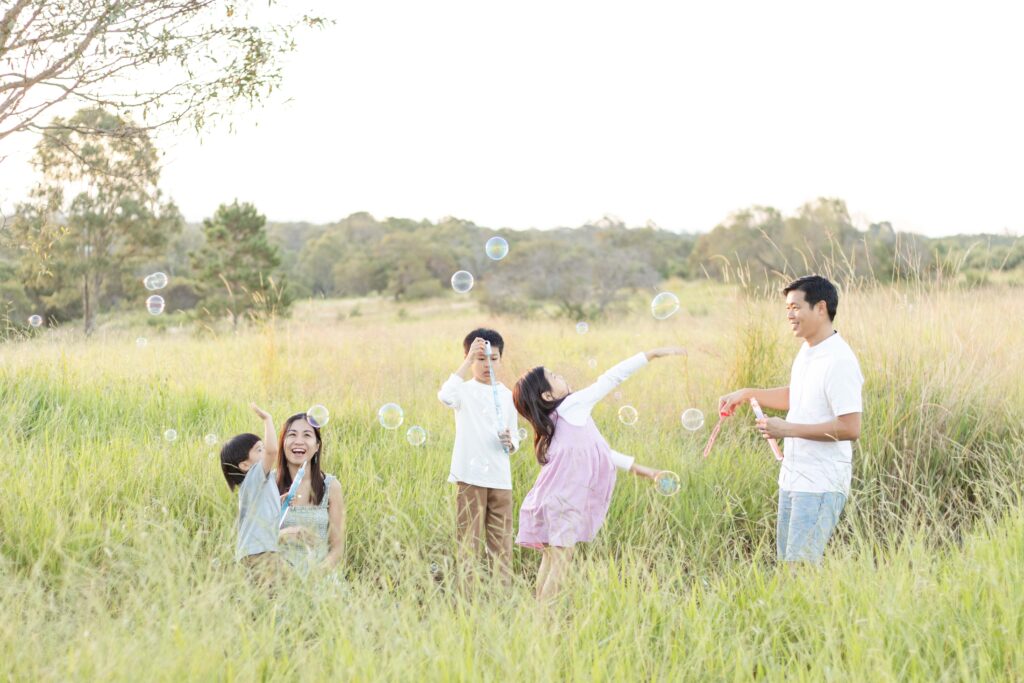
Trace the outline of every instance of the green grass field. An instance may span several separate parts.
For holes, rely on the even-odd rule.
[[[200,335],[171,326],[146,332],[143,321],[115,320],[88,342],[58,330],[0,347],[0,424],[7,439],[0,511],[0,673],[4,680],[540,680],[856,680],[1020,680],[1024,675],[1024,461],[1024,360],[1020,332],[1024,303],[1014,290],[870,289],[843,298],[836,325],[857,352],[866,378],[864,434],[856,449],[854,490],[823,567],[781,572],[773,563],[777,466],[746,413],[728,423],[710,459],[699,458],[711,425],[691,434],[678,421],[683,409],[697,407],[713,420],[717,396],[739,386],[785,383],[797,344],[788,334],[781,300],[748,300],[733,288],[681,286],[682,309],[666,322],[653,320],[639,295],[635,316],[592,323],[588,335],[576,335],[572,321],[492,319],[464,300],[400,307],[380,301],[302,303],[289,320],[237,335]],[[542,610],[532,596],[538,553],[517,548],[513,593],[484,591],[471,601],[458,599],[428,571],[434,561],[452,573],[454,488],[445,482],[454,428],[452,415],[435,399],[441,382],[461,361],[461,338],[480,324],[496,327],[506,337],[505,383],[535,364],[551,365],[582,386],[602,369],[637,351],[669,343],[687,346],[688,358],[663,360],[637,374],[595,411],[595,420],[614,448],[681,475],[684,490],[673,498],[660,497],[644,482],[620,475],[608,520],[597,540],[579,551],[573,577],[559,605]],[[330,407],[323,466],[342,480],[349,523],[344,585],[294,582],[272,599],[249,585],[233,559],[236,500],[220,475],[216,451],[202,440],[261,428],[246,406],[253,399],[281,420],[318,402]],[[523,448],[512,462],[517,506],[539,471],[531,452]],[[391,400],[405,408],[405,423],[394,433],[376,423],[376,408]],[[428,429],[428,443],[416,449],[403,436],[413,423]],[[629,428],[615,418],[621,403],[637,407],[640,422]],[[172,444],[162,438],[169,427],[179,434]]]

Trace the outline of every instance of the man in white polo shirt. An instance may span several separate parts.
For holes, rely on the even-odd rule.
[[[833,327],[838,301],[837,289],[827,278],[811,275],[796,279],[785,288],[787,317],[794,335],[804,341],[793,363],[789,385],[772,389],[740,389],[720,398],[720,410],[729,414],[740,404],[754,398],[765,408],[788,412],[785,420],[775,417],[758,420],[756,425],[765,438],[785,438],[784,456],[779,477],[779,498],[777,528],[778,561],[820,563],[825,546],[833,531],[849,494],[852,475],[852,442],[860,438],[863,377],[856,357],[846,342]]]

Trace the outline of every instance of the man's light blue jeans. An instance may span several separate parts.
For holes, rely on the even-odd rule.
[[[816,564],[821,562],[825,547],[835,528],[846,501],[846,496],[838,492],[815,493],[795,492],[780,489],[777,524],[777,541],[778,561],[783,562],[810,562]]]

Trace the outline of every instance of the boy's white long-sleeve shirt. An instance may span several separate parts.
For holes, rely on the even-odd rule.
[[[576,426],[585,426],[595,405],[635,372],[649,363],[645,353],[638,353],[612,367],[602,374],[595,383],[582,390],[569,394],[556,410],[560,418]],[[618,469],[629,470],[635,461],[633,457],[611,450],[611,459]]]
[[[441,387],[437,397],[443,404],[455,410],[456,433],[448,482],[461,482],[482,487],[511,490],[512,486],[510,458],[505,454],[498,434],[505,429],[509,430],[515,451],[519,445],[517,414],[512,399],[512,392],[502,384],[497,384],[497,392],[502,414],[503,426],[498,423],[493,390],[490,384],[481,383],[473,379],[465,380],[453,373]]]

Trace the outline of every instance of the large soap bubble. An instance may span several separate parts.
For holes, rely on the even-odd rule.
[[[146,299],[146,308],[151,315],[158,315],[164,312],[165,306],[165,302],[162,296],[158,295],[152,295]]]
[[[467,293],[474,287],[474,278],[472,274],[464,270],[460,270],[453,274],[451,281],[451,285],[454,291],[461,294]]]
[[[655,296],[651,303],[651,310],[654,317],[659,320],[665,320],[677,312],[680,306],[680,302],[677,296],[670,292],[663,292]]]
[[[509,247],[508,242],[503,238],[499,236],[494,236],[489,239],[485,246],[486,255],[491,259],[496,261],[504,258],[508,255]]]
[[[404,420],[404,413],[401,407],[395,403],[388,403],[381,406],[378,412],[378,418],[381,425],[386,429],[393,430],[398,428]]]

